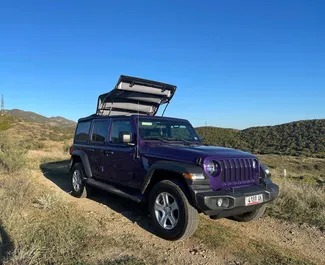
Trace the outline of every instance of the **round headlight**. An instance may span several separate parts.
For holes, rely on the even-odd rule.
[[[216,171],[216,166],[214,162],[213,161],[209,161],[206,165],[205,168],[206,166],[206,171],[211,175],[213,175]]]

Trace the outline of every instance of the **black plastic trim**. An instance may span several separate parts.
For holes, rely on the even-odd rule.
[[[253,209],[260,206],[273,200],[278,196],[279,192],[279,187],[268,179],[267,184],[256,185],[245,187],[214,191],[209,186],[201,185],[194,185],[190,186],[195,205],[199,210],[208,215],[217,215],[221,217],[224,217],[233,215],[233,212],[240,213],[251,211]],[[257,195],[255,194],[263,194],[263,203],[258,205],[250,206],[245,206],[245,196]],[[217,206],[217,202],[218,198],[224,198],[228,200],[227,204],[220,207]]]
[[[189,187],[195,183],[196,184],[205,185],[209,185],[210,181],[208,177],[205,174],[203,168],[200,167],[196,165],[185,163],[170,161],[158,161],[152,165],[148,170],[147,174],[145,178],[141,189],[141,190],[142,195],[146,190],[151,180],[151,179],[154,174],[155,170],[164,170],[174,172],[179,174],[183,176],[186,182]],[[185,173],[194,174],[201,174],[205,176],[205,180],[196,180],[194,181],[186,178],[182,175]]]
[[[87,154],[83,151],[79,150],[74,150],[71,155],[71,160],[73,156],[77,156],[80,157],[81,160],[87,177],[89,178],[92,177],[92,173],[89,161]],[[69,172],[74,163],[72,162],[70,165]]]

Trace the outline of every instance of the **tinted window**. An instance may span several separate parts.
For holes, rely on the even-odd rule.
[[[111,142],[114,143],[123,143],[122,136],[123,133],[131,133],[132,136],[132,130],[131,125],[129,120],[117,120],[112,122],[111,133]]]
[[[174,140],[199,141],[198,137],[190,123],[186,121],[172,120],[164,120],[144,118],[139,118],[139,131],[141,138],[149,140],[152,139],[163,139],[172,141]]]
[[[93,129],[92,137],[92,141],[100,142],[104,142],[107,140],[108,130],[108,122],[106,121],[102,121],[100,122],[94,122]]]
[[[86,122],[80,122],[77,127],[75,136],[75,140],[80,141],[88,141],[89,135],[90,125],[90,121]]]

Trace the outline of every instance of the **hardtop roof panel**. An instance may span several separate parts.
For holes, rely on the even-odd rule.
[[[128,115],[134,114],[140,112],[147,115],[153,116],[157,113],[159,106],[170,102],[176,90],[176,86],[160,82],[140,78],[121,75],[114,89],[107,93],[100,95],[98,99],[96,114],[99,115],[119,115],[123,114]]]

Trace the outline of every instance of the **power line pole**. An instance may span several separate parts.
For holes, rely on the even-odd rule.
[[[5,114],[4,113],[4,98],[2,93],[1,100],[1,115]]]

